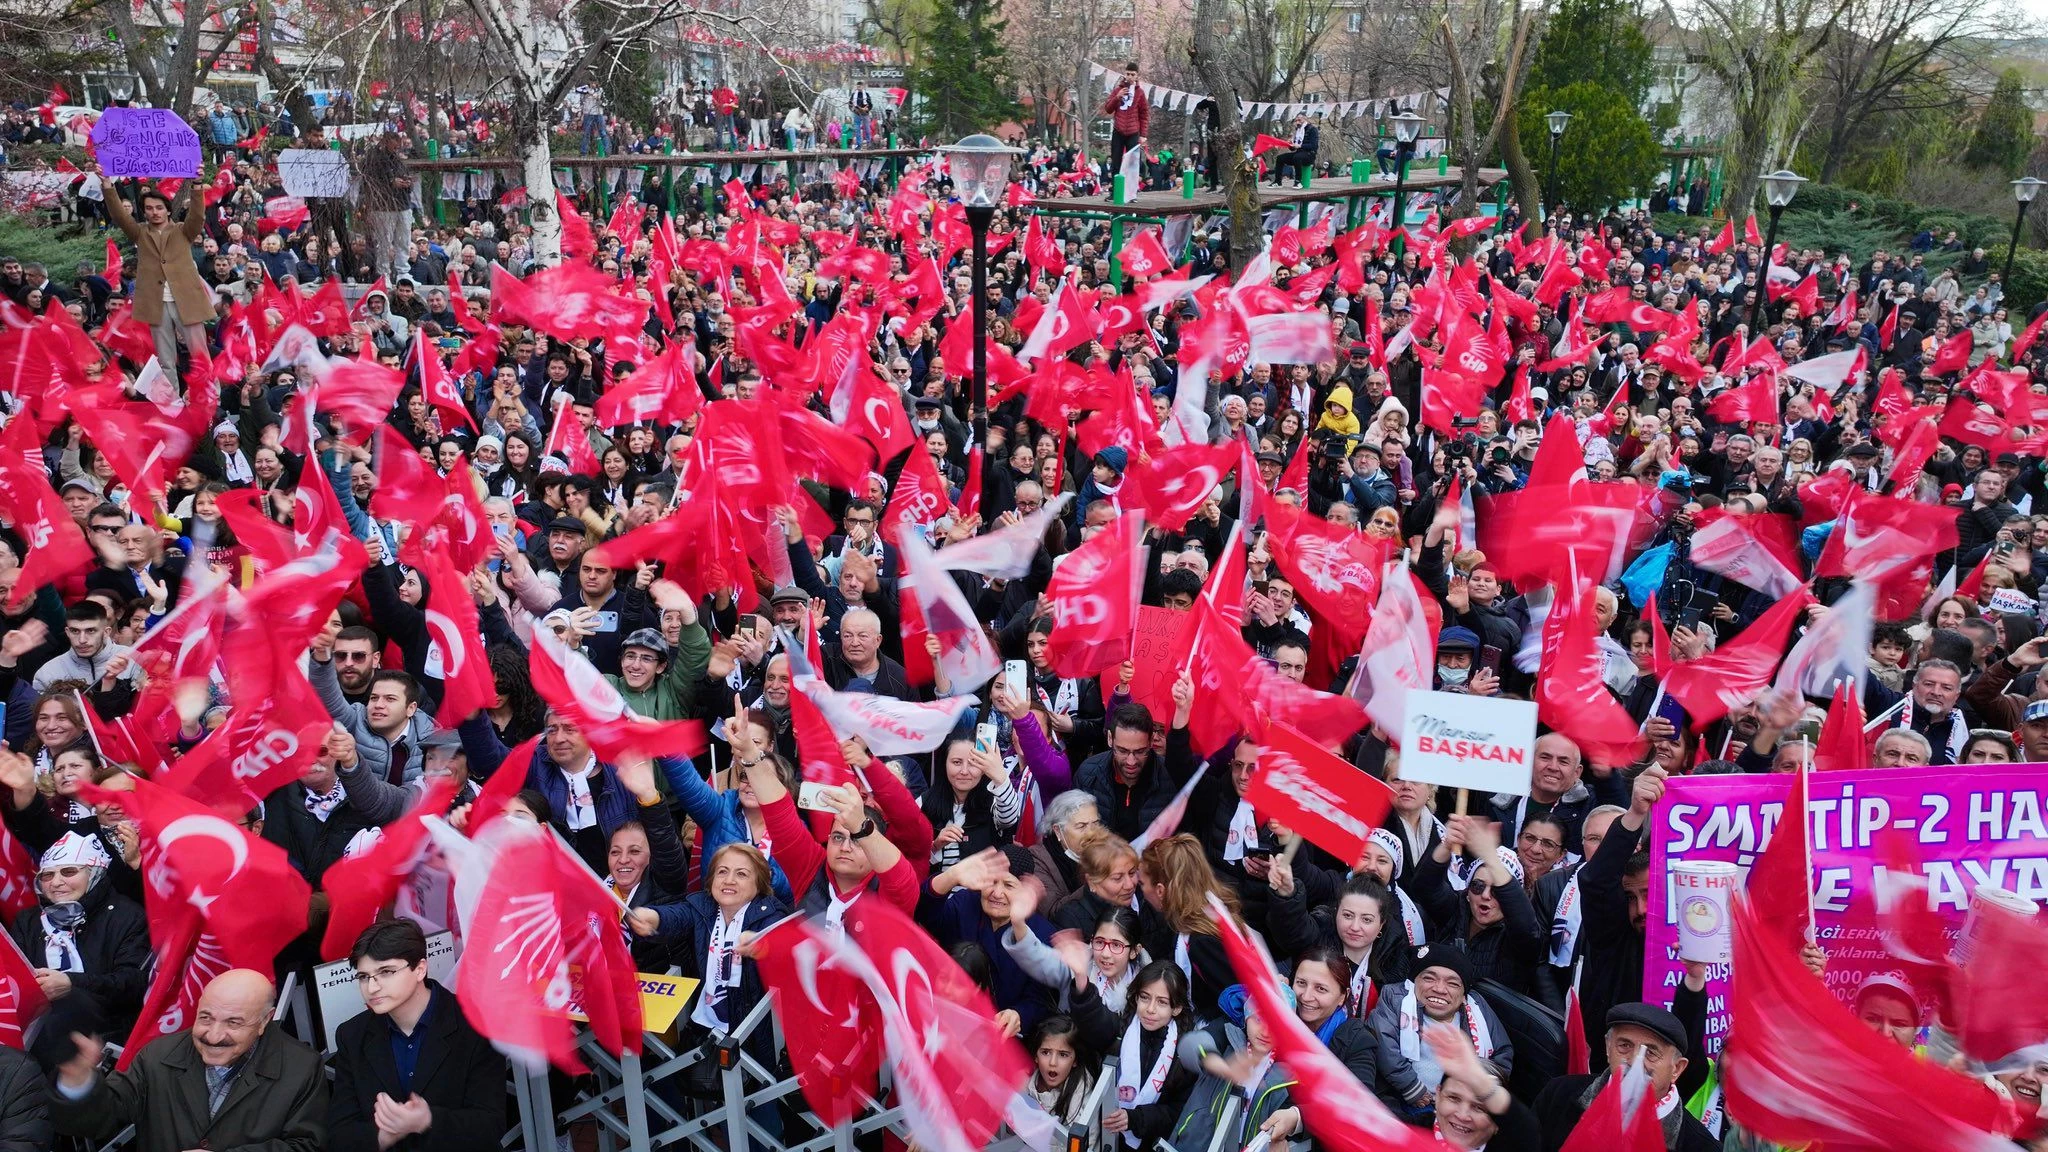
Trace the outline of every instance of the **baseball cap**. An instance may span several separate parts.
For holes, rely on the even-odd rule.
[[[2048,699],[2038,699],[2029,702],[2025,707],[2022,716],[2022,723],[2032,723],[2048,719]]]
[[[103,489],[95,479],[85,476],[77,476],[67,481],[60,487],[60,492],[75,488],[83,490],[94,496],[103,495]]]

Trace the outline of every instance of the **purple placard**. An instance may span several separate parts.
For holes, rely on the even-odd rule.
[[[1827,977],[1830,988],[1846,999],[1869,974],[1899,970],[1885,951],[1872,923],[1874,871],[1882,855],[1878,834],[1887,828],[1914,841],[1935,910],[1947,921],[1951,943],[1961,928],[1972,891],[1984,881],[2039,902],[2048,901],[2048,765],[2028,764],[1916,769],[1876,769],[1814,773],[1810,778],[1809,812],[1816,933],[1829,958]],[[1732,862],[1746,871],[1767,844],[1783,813],[1791,778],[1776,775],[1673,778],[1646,828],[1650,859],[1644,999],[1665,1005],[1684,976],[1667,884],[1669,860]],[[1716,1055],[1730,1020],[1727,965],[1715,965],[1709,972],[1707,1044]]]
[[[91,136],[100,170],[106,176],[193,178],[199,174],[202,160],[200,139],[193,128],[168,108],[106,108],[92,128]]]

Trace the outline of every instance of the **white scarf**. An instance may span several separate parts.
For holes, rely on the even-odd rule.
[[[1422,915],[1407,891],[1395,886],[1392,890],[1397,899],[1403,921],[1409,937],[1409,945],[1418,947],[1427,943],[1427,935]]]
[[[1240,799],[1230,820],[1227,838],[1222,852],[1225,862],[1240,863],[1245,857],[1247,845],[1255,841],[1258,834],[1257,824],[1252,805],[1248,801]]]
[[[829,876],[820,877],[827,884],[828,904],[824,913],[825,922],[836,932],[844,932],[843,918],[845,911],[865,890],[865,882],[844,898],[840,896]]]
[[[594,765],[594,756],[591,764],[584,771],[573,773],[565,769],[561,770],[567,784],[567,799],[564,820],[570,831],[578,831],[596,826],[593,796],[589,779],[591,769]]]
[[[1121,1043],[1118,1071],[1118,1107],[1127,1112],[1137,1107],[1156,1102],[1175,1056],[1178,1040],[1178,1024],[1168,1021],[1159,1055],[1149,1071],[1140,1079],[1140,1058],[1143,1033],[1142,1025],[1135,1019],[1128,1026]],[[1128,1147],[1137,1147],[1139,1142],[1132,1133],[1126,1132],[1123,1136]]]
[[[702,991],[692,1014],[693,1021],[709,1029],[722,1032],[729,1027],[723,1003],[729,990],[739,988],[742,964],[737,950],[747,906],[743,905],[729,917],[721,910],[708,936]]]
[[[1189,936],[1185,933],[1177,934],[1174,950],[1174,962],[1191,981],[1193,977],[1189,955]]]
[[[45,966],[51,970],[82,974],[85,970],[71,930],[57,928],[49,918],[46,909],[40,918],[45,932]]]
[[[1968,737],[1967,725],[1955,719],[1956,711],[1952,709],[1946,718],[1948,722],[1947,748],[1952,763],[1960,763]],[[1917,706],[1909,697],[1906,706],[1900,710],[1899,718],[1894,727],[1911,731]]]
[[[1403,996],[1399,1008],[1399,1045],[1402,1056],[1412,1062],[1421,1058],[1421,1018],[1418,1011],[1415,987],[1413,980],[1405,982]],[[1474,996],[1467,994],[1460,1012],[1465,1018],[1468,1033],[1480,1057],[1490,1057],[1495,1049],[1482,1009]]]
[[[245,455],[239,449],[235,452],[223,455],[223,473],[227,483],[253,483],[253,471]]]
[[[1350,1004],[1353,1008],[1352,1015],[1362,1018],[1372,1005],[1372,995],[1373,983],[1368,970],[1371,957],[1369,949],[1367,956],[1355,965],[1349,985],[1349,994]]]
[[[1134,83],[1125,87],[1119,106],[1119,110],[1127,110],[1133,107],[1136,94],[1139,87]]]
[[[315,794],[309,789],[305,789],[305,804],[307,811],[323,824],[329,820],[333,812],[346,798],[345,787],[338,779],[333,788],[325,794]]]
[[[1135,962],[1127,963],[1123,975],[1115,981],[1110,981],[1091,961],[1090,968],[1090,981],[1096,989],[1106,1009],[1113,1013],[1121,1013],[1125,1006],[1138,966]]]

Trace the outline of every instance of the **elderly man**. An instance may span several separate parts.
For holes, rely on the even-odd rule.
[[[1625,805],[1629,798],[1627,781],[1612,769],[1596,765],[1589,779],[1585,760],[1577,744],[1561,733],[1551,732],[1539,737],[1535,744],[1530,795],[1525,797],[1502,793],[1493,798],[1493,818],[1501,822],[1503,843],[1515,843],[1524,822],[1534,816],[1550,816],[1564,828],[1566,851],[1579,853],[1582,826],[1589,811],[1599,804]]]
[[[1930,746],[1930,759],[1921,761],[1941,766],[1959,762],[1972,724],[1958,705],[1963,675],[1961,668],[1949,659],[1932,658],[1921,661],[1903,699],[1875,681],[1866,689],[1866,702],[1878,705],[1872,711],[1897,709],[1887,718],[1888,727],[1920,734]]]
[[[1546,1151],[1562,1148],[1615,1069],[1627,1069],[1639,1056],[1650,1083],[1650,1096],[1657,1100],[1665,1147],[1670,1152],[1709,1152],[1721,1145],[1682,1105],[1686,1090],[1679,1080],[1690,1065],[1687,1029],[1672,1012],[1643,1002],[1620,1005],[1608,1013],[1604,1047],[1608,1069],[1597,1074],[1569,1075],[1552,1080],[1536,1098],[1533,1109],[1542,1126]],[[1689,986],[1681,995],[1700,996]]]
[[[136,1126],[138,1152],[184,1152],[191,1149],[261,1147],[277,1152],[323,1152],[329,1091],[318,1052],[280,1030],[270,1028],[275,990],[267,978],[253,970],[235,969],[216,977],[201,991],[192,1028],[150,1041],[127,1070],[103,1076],[96,1070],[104,1048],[98,1039],[73,1032],[76,1054],[59,1066],[50,1106],[57,1132],[104,1144],[131,1123]]]

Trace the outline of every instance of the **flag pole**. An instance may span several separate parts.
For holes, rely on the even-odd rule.
[[[1904,708],[1910,704],[1912,698],[1909,692],[1893,705],[1867,722],[1863,727],[1862,731],[1866,734],[1880,726],[1886,724]]]

